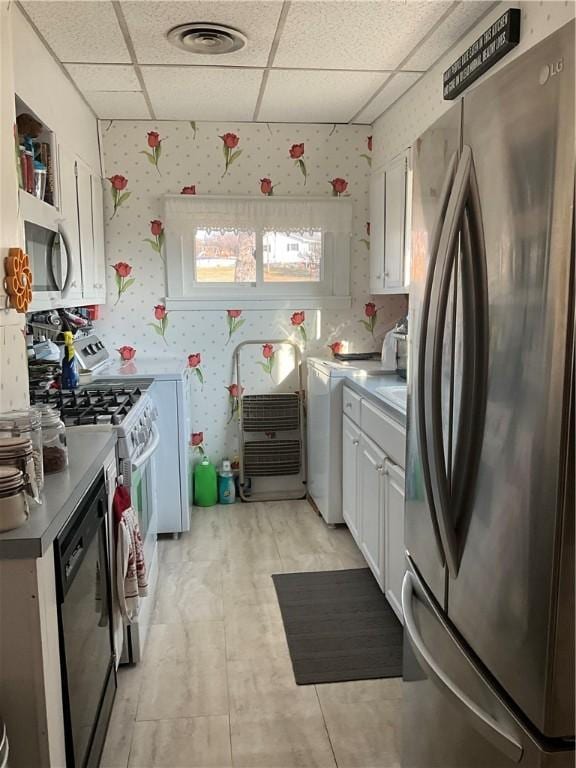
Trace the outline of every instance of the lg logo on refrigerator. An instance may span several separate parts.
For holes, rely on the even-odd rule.
[[[539,81],[540,85],[545,85],[549,80],[551,78],[559,74],[563,71],[564,67],[564,62],[563,57],[557,61],[551,64],[546,64],[541,68],[539,77]]]

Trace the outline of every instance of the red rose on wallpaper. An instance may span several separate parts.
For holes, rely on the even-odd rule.
[[[260,190],[264,195],[271,196],[273,195],[274,186],[270,178],[264,178],[260,180]]]
[[[204,436],[202,431],[198,432],[194,432],[191,434],[191,438],[190,442],[193,447],[203,456],[205,455],[204,444],[203,446],[204,440]]]
[[[367,302],[364,307],[364,313],[367,319],[359,321],[363,324],[367,331],[374,335],[374,329],[376,325],[377,321],[377,315],[378,311],[374,302]]]
[[[334,355],[337,354],[341,353],[343,348],[343,343],[340,341],[336,341],[328,345]]]
[[[332,185],[333,195],[335,196],[339,196],[345,192],[348,186],[348,182],[344,179],[338,177],[328,182]]]
[[[162,140],[158,132],[152,131],[147,133],[147,144],[152,149],[152,153],[142,149],[140,153],[145,155],[150,163],[155,166],[156,170],[160,173],[158,165],[162,150]]]
[[[307,171],[306,166],[302,158],[304,154],[304,143],[300,143],[298,144],[294,144],[290,147],[289,152],[289,157],[295,160],[295,164],[300,170],[303,175],[304,179],[304,184],[306,184],[307,178]]]
[[[305,320],[305,311],[297,311],[292,314],[290,319],[292,326],[300,326]]]
[[[117,349],[117,351],[120,355],[122,361],[130,361],[135,357],[136,353],[136,349],[128,345],[124,345]]]
[[[364,153],[360,155],[366,160],[369,166],[371,166],[372,162],[372,157],[368,154]],[[367,144],[368,152],[372,153],[372,136],[368,136],[367,139]]]
[[[188,185],[190,186],[185,186],[181,189],[181,193],[179,194],[186,194],[195,195],[196,193],[196,185]]]
[[[165,336],[168,325],[169,318],[168,317],[168,312],[163,304],[154,305],[154,318],[160,322],[156,323],[147,323],[150,327],[154,328],[155,332],[162,337],[166,344],[167,342]]]
[[[235,398],[239,397],[239,393],[240,391],[238,386],[239,385],[234,383],[234,384],[229,385],[227,388],[228,391],[230,396]],[[241,388],[243,394],[244,390],[244,387]]]
[[[233,149],[237,146],[239,142],[239,138],[236,134],[232,133],[225,133],[221,138],[226,148]]]
[[[241,155],[242,151],[241,149],[233,150],[238,146],[239,138],[235,133],[226,133],[220,137],[223,143],[223,150],[225,161],[225,168],[222,176],[226,175],[231,164]]]
[[[121,296],[134,284],[135,278],[127,279],[132,271],[132,266],[125,262],[118,262],[112,266],[115,272],[115,278],[117,290],[117,294],[116,305],[120,300]]]
[[[111,266],[116,272],[119,276],[124,278],[129,276],[132,270],[132,268],[128,263],[124,262],[118,262]]]
[[[203,372],[200,366],[201,362],[201,353],[193,353],[188,356],[188,363],[189,367],[193,369],[196,376],[201,385],[203,386],[204,380]]]
[[[163,249],[165,238],[163,223],[159,220],[152,220],[150,223],[150,231],[154,239],[146,238],[143,241],[149,243],[153,250],[163,259]]]
[[[108,178],[112,185],[112,188],[116,190],[121,191],[125,189],[128,183],[128,179],[121,175],[116,174]]]
[[[158,132],[152,131],[147,133],[147,140],[149,148],[155,148],[159,146],[161,142]]]
[[[373,317],[377,314],[377,310],[375,305],[373,302],[369,302],[365,304],[365,309],[364,309],[366,317]]]
[[[289,150],[289,154],[292,159],[297,159],[301,158],[304,154],[304,142],[299,144],[293,144]]]
[[[304,344],[306,343],[307,339],[307,335],[304,323],[305,321],[305,311],[296,311],[291,315],[290,320],[292,326],[297,328],[300,335]]]
[[[128,183],[128,179],[121,175],[117,174],[107,178],[111,185],[111,191],[113,202],[113,210],[112,219],[116,214],[118,209],[128,198],[132,193],[129,191],[122,191],[126,189]]]
[[[258,361],[258,363],[267,374],[273,379],[273,370],[275,359],[276,353],[272,344],[268,343],[262,345],[262,355],[265,361],[265,362]]]
[[[227,312],[227,317],[226,317],[228,329],[228,337],[226,343],[227,345],[236,331],[244,324],[245,320],[241,318],[242,310],[234,309],[228,309]]]

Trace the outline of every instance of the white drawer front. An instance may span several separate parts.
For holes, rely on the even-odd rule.
[[[361,397],[348,387],[344,386],[343,391],[343,413],[359,425],[360,423],[360,411]]]
[[[366,400],[362,400],[360,421],[361,429],[378,444],[390,459],[401,467],[405,469],[405,456],[406,434],[405,428],[389,417],[381,410]]]

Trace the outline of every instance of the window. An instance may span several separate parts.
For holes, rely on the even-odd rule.
[[[205,301],[218,308],[233,300],[236,307],[251,306],[251,301],[262,307],[292,306],[295,300],[304,307],[349,306],[349,263],[351,204],[346,200],[295,198],[263,198],[167,196],[165,221],[168,282],[167,305],[187,309],[202,308],[197,302]]]
[[[215,232],[199,229],[195,233],[193,257],[195,272],[194,279],[196,283],[248,283],[256,281],[256,236],[254,232],[244,232],[238,233],[228,230]]]

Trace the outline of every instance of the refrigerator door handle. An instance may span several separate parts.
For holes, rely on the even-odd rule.
[[[468,194],[472,156],[470,148],[464,145],[460,158],[446,212],[446,217],[438,248],[437,265],[439,279],[434,282],[430,300],[434,313],[432,320],[432,330],[427,339],[426,361],[428,365],[426,373],[429,384],[424,393],[426,410],[430,415],[431,428],[429,433],[427,449],[430,459],[430,476],[440,535],[449,572],[452,579],[457,576],[459,567],[458,544],[454,524],[450,515],[450,492],[443,439],[442,408],[442,364],[446,317],[455,260],[458,250],[460,229]]]
[[[471,156],[468,196],[461,228],[461,276],[463,315],[462,327],[463,331],[462,391],[458,416],[456,442],[452,480],[452,513],[453,525],[457,527],[462,523],[462,531],[458,531],[460,556],[463,548],[462,534],[466,521],[466,498],[473,490],[478,469],[484,431],[488,364],[488,295],[486,257],[481,208],[474,163]]]
[[[431,243],[429,264],[424,291],[418,349],[418,370],[416,386],[417,400],[416,404],[417,424],[424,484],[440,561],[444,567],[446,560],[435,507],[430,470],[430,462],[427,448],[428,440],[426,425],[426,410],[425,403],[426,381],[426,353],[431,300],[431,295],[435,279],[438,249],[442,236],[445,220],[446,211],[449,201],[457,165],[457,154],[455,151],[450,159],[440,195],[438,216]]]
[[[503,754],[516,763],[520,762],[524,750],[514,734],[509,733],[501,724],[479,706],[463,692],[437,663],[428,650],[418,630],[412,608],[413,600],[422,594],[413,573],[406,571],[402,587],[402,606],[407,637],[418,662],[429,678],[442,692],[450,700],[455,704],[471,725]],[[423,594],[425,604],[437,613]]]

